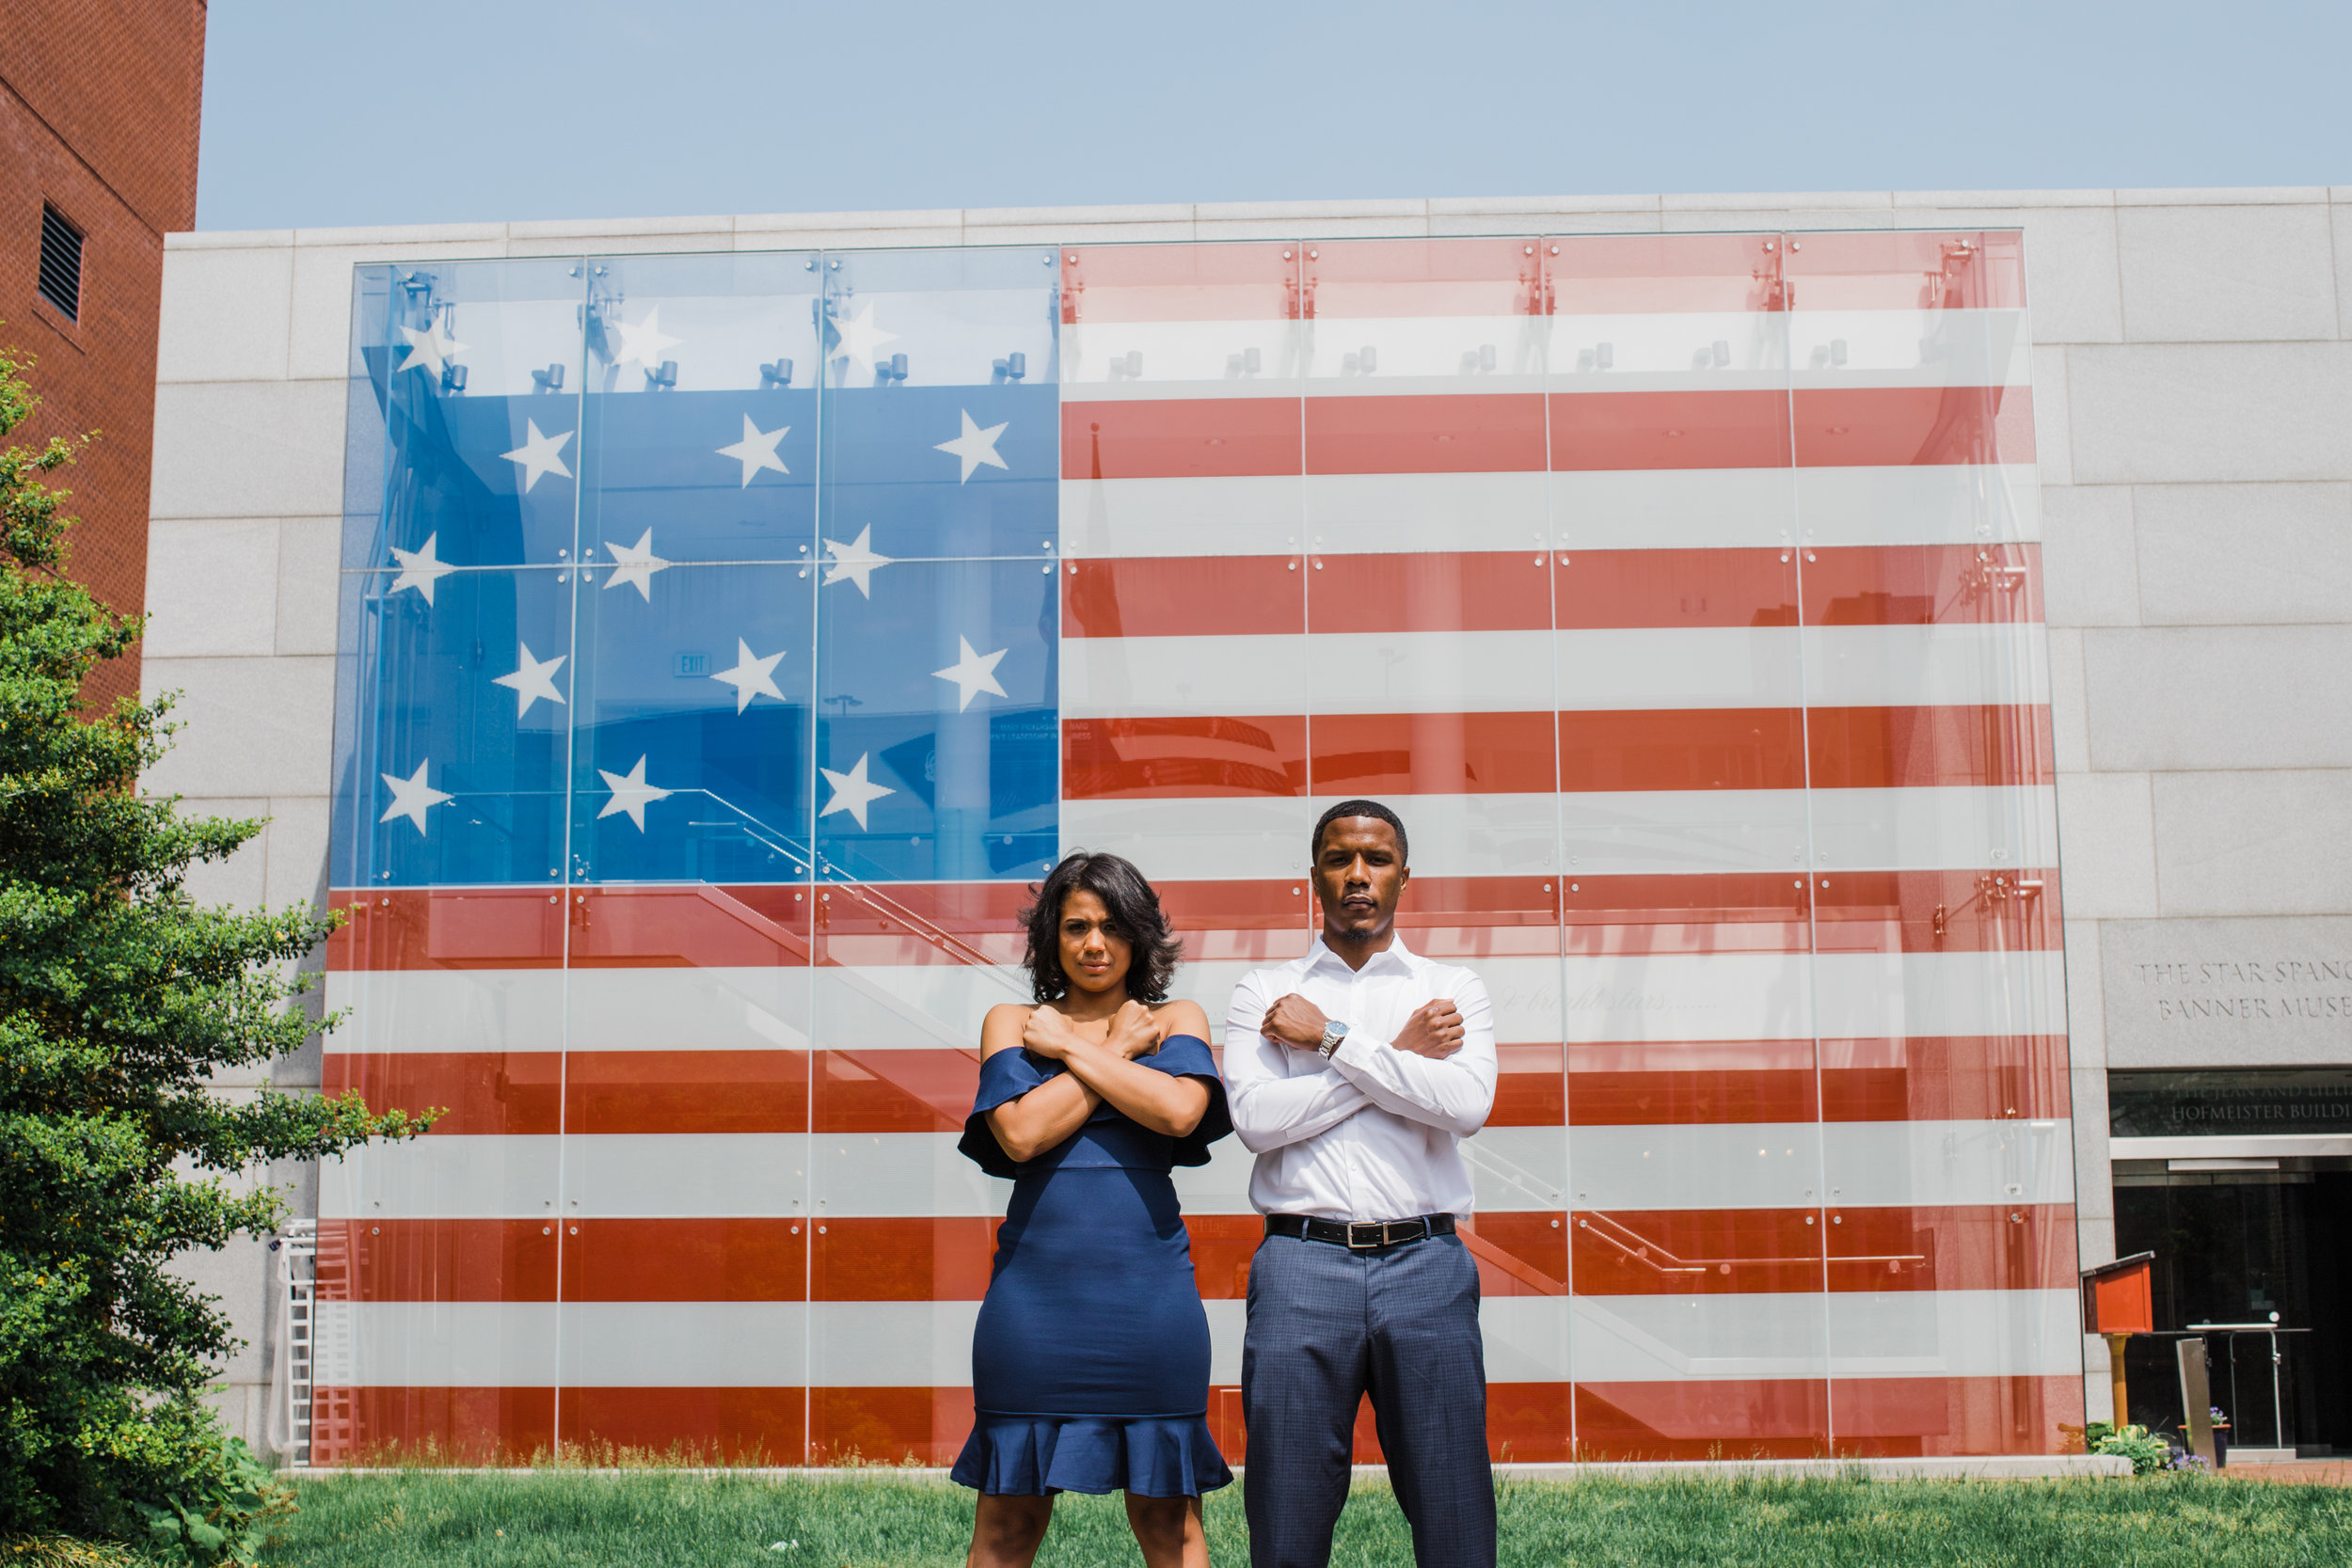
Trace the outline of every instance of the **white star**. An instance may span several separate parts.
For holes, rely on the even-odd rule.
[[[647,804],[668,798],[674,791],[650,785],[645,781],[646,757],[642,754],[627,776],[599,768],[599,773],[612,795],[598,814],[599,818],[626,812],[641,832],[644,830],[644,812]]]
[[[871,803],[882,797],[897,793],[896,789],[869,782],[867,775],[869,753],[862,753],[850,770],[845,773],[820,767],[819,770],[835,793],[820,813],[820,817],[841,810],[850,812],[861,830],[868,828],[867,810]]]
[[[610,325],[610,330],[621,339],[612,362],[615,369],[634,361],[650,368],[659,368],[663,350],[675,345],[683,340],[660,333],[658,327],[659,307],[649,309],[643,322],[633,325],[617,319]]]
[[[550,472],[565,478],[573,477],[562,459],[562,451],[575,433],[565,432],[551,436],[542,435],[533,420],[526,419],[527,441],[523,446],[501,454],[504,459],[520,464],[524,469],[523,492],[527,494],[543,474]]]
[[[870,372],[877,356],[874,351],[882,344],[898,340],[900,335],[882,330],[873,324],[874,305],[870,301],[855,315],[842,314],[834,316],[832,324],[838,340],[834,351],[835,356],[865,364]]]
[[[430,808],[453,799],[450,794],[430,787],[426,781],[429,763],[429,759],[421,762],[413,776],[405,780],[389,773],[379,775],[393,793],[393,800],[379,818],[379,823],[388,823],[397,817],[405,816],[411,820],[421,837],[427,833],[425,815]]]
[[[435,585],[438,578],[454,571],[455,567],[438,561],[436,554],[437,535],[437,531],[427,538],[421,549],[412,552],[392,546],[391,552],[397,559],[402,569],[389,592],[395,593],[404,589],[416,589],[430,606],[434,603]]]
[[[518,694],[517,720],[528,714],[533,702],[543,698],[556,705],[564,705],[566,700],[555,688],[551,677],[565,660],[567,656],[558,656],[544,661],[535,660],[526,643],[518,643],[520,669],[507,675],[494,678],[494,683],[511,689]]]
[[[469,347],[448,336],[443,330],[441,320],[436,316],[423,332],[403,325],[397,328],[407,340],[407,354],[401,370],[421,370],[437,380],[446,367],[446,361]]]
[[[959,712],[963,711],[978,691],[985,690],[1004,698],[1007,694],[994,674],[995,667],[1009,650],[1001,649],[984,656],[977,653],[968,640],[959,636],[961,657],[956,665],[933,673],[935,677],[953,682],[959,689]]]
[[[826,538],[822,544],[833,559],[827,563],[823,585],[829,585],[845,579],[852,581],[863,595],[870,599],[870,580],[873,571],[893,562],[893,559],[874,552],[869,546],[871,528],[869,524],[851,544],[845,545]]]
[[[648,527],[634,546],[624,546],[607,540],[607,546],[617,564],[604,584],[607,590],[628,583],[634,585],[646,602],[650,602],[650,576],[667,567],[669,562],[653,554],[651,548],[651,531]]]
[[[738,460],[741,465],[741,485],[747,488],[756,471],[767,469],[786,474],[790,472],[777,454],[776,448],[782,436],[788,433],[789,425],[766,433],[759,431],[752,418],[747,414],[742,417],[743,437],[739,442],[717,450],[717,454]]]
[[[733,669],[714,673],[710,678],[735,687],[739,715],[746,710],[755,696],[766,695],[784,701],[784,695],[774,683],[771,672],[785,655],[785,651],[764,657],[754,656],[746,641],[739,638],[739,661]]]
[[[957,456],[962,465],[959,483],[968,482],[977,467],[983,464],[1009,471],[1008,466],[995,451],[995,441],[1009,426],[1009,420],[984,430],[977,426],[968,411],[961,411],[961,434],[954,439],[937,444],[935,449]]]

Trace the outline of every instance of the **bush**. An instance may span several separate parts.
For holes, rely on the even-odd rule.
[[[137,780],[167,747],[169,698],[86,714],[81,694],[92,670],[135,646],[139,623],[114,614],[64,575],[66,520],[40,479],[72,460],[74,445],[56,439],[40,450],[0,449],[0,1537],[55,1532],[142,1539],[159,1511],[170,1514],[183,1555],[195,1561],[250,1560],[248,1516],[270,1512],[250,1459],[197,1398],[214,1365],[233,1347],[226,1317],[168,1267],[173,1256],[278,1225],[278,1194],[242,1179],[269,1161],[330,1156],[374,1137],[421,1130],[410,1117],[373,1116],[356,1094],[335,1100],[269,1091],[232,1104],[208,1088],[217,1069],[261,1066],[299,1047],[314,1026],[296,1000],[306,982],[292,970],[333,927],[306,910],[239,912],[199,908],[184,890],[190,865],[225,857],[260,830],[260,822],[180,817],[174,800],[140,797]],[[16,428],[35,406],[11,357],[0,352],[0,438]]]
[[[2127,1425],[2098,1437],[2092,1448],[2094,1453],[2124,1457],[2131,1462],[2134,1475],[2144,1475],[2176,1467],[2173,1448],[2166,1439],[2138,1425]]]

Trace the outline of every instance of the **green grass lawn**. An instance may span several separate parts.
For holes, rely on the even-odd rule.
[[[1505,1565],[1707,1564],[1710,1568],[1980,1565],[1984,1568],[2276,1568],[2352,1563],[2352,1491],[2187,1477],[2042,1482],[1765,1480],[1504,1483],[1500,1554]],[[285,1568],[593,1564],[647,1568],[797,1564],[803,1568],[960,1563],[968,1540],[972,1495],[946,1484],[883,1481],[780,1481],[655,1470],[615,1477],[560,1472],[475,1476],[419,1470],[397,1475],[330,1478],[301,1483],[301,1506],[268,1558]],[[1070,1568],[1137,1562],[1117,1499],[1064,1496],[1039,1562]],[[1359,1484],[1339,1529],[1335,1565],[1409,1563],[1409,1535],[1385,1486]],[[1240,1568],[1248,1559],[1237,1485],[1211,1496],[1206,1516],[1215,1560]]]

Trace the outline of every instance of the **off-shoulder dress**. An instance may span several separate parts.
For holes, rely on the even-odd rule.
[[[1152,1132],[1104,1102],[1072,1137],[1025,1164],[1011,1161],[994,1136],[986,1114],[1066,1070],[1061,1064],[1016,1048],[988,1056],[960,1148],[988,1172],[1015,1181],[974,1338],[975,1429],[951,1473],[956,1481],[990,1494],[1124,1491],[1147,1497],[1195,1497],[1232,1479],[1205,1423],[1211,1345],[1170,1168],[1207,1164],[1209,1145],[1232,1130],[1220,1076],[1205,1041],[1178,1034],[1137,1062],[1158,1071],[1203,1080],[1211,1098],[1199,1126],[1182,1140]]]

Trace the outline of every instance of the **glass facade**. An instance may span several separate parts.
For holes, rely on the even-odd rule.
[[[329,1087],[449,1114],[421,1141],[357,1153],[323,1176],[317,1462],[405,1449],[511,1460],[537,1451],[946,1463],[969,1428],[969,1340],[1007,1189],[955,1153],[988,1005],[1025,998],[1015,924],[1029,884],[1069,847],[1120,851],[1152,877],[1187,942],[1179,989],[1220,1018],[1240,972],[1305,950],[1309,826],[1336,799],[1386,799],[1412,833],[1406,942],[1480,972],[1496,1000],[1502,1076],[1488,1127],[1470,1142],[1495,1450],[1517,1459],[2056,1452],[2083,1419],[2058,879],[2023,260],[2016,233],[1936,231],[1329,241],[631,257],[359,267],[355,279],[343,559],[330,982]],[[1215,1347],[1210,1414],[1231,1458],[1245,1450],[1236,1388],[1252,1215],[1245,1149],[1179,1178]]]

